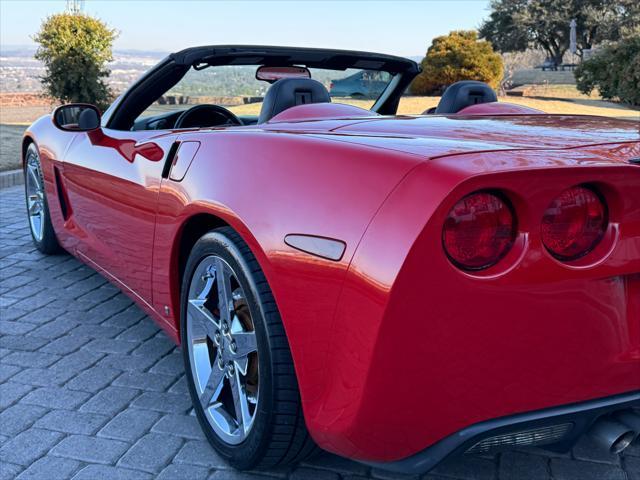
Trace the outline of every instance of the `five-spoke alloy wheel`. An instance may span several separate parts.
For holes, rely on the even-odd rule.
[[[292,358],[283,325],[271,291],[259,265],[249,248],[237,233],[227,226],[207,233],[194,244],[184,269],[181,297],[181,342],[188,384],[197,418],[212,446],[233,466],[240,469],[277,466],[297,462],[310,456],[318,450],[306,431]]]
[[[238,444],[244,440],[252,427],[258,405],[259,370],[255,329],[244,292],[231,268],[226,261],[218,256],[212,255],[202,259],[196,268],[192,279],[188,298],[187,315],[186,347],[189,351],[190,373],[194,377],[200,403],[212,428],[225,441],[231,444]]]

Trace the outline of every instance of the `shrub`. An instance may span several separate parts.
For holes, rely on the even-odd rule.
[[[575,76],[578,90],[589,95],[594,89],[598,90],[601,97],[605,99],[617,100],[636,106],[640,105],[640,35],[634,35],[618,42],[601,48],[594,56],[580,64],[575,71]]]
[[[498,87],[503,75],[503,64],[501,56],[494,51],[490,43],[484,40],[479,40],[476,31],[454,31],[448,35],[435,38],[422,62],[422,72],[416,78],[411,86],[411,93],[416,94],[435,94],[440,93],[449,85],[461,80],[476,80],[486,82],[494,89]]]
[[[44,63],[46,74],[41,78],[46,94],[63,102],[81,102],[94,104],[102,108],[107,107],[112,95],[104,80],[110,73],[106,68],[106,63],[112,59],[112,44],[117,32],[109,28],[99,20],[86,15],[65,13],[53,15],[47,18],[33,39],[40,45],[34,57]]]

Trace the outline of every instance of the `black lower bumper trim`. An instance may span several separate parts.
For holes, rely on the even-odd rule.
[[[375,467],[390,471],[412,474],[424,474],[431,470],[445,459],[465,452],[474,445],[483,439],[505,433],[570,422],[575,426],[568,435],[559,442],[543,448],[556,451],[567,451],[574,445],[578,438],[587,431],[597,418],[615,411],[631,407],[640,408],[640,391],[594,400],[536,411],[490,420],[475,424],[444,438],[421,452],[401,460],[390,462],[361,462]]]

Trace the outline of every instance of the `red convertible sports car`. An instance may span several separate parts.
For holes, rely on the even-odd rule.
[[[612,453],[622,451],[640,432],[640,250],[640,140],[637,122],[587,116],[552,115],[496,101],[495,93],[481,82],[460,82],[449,87],[434,112],[413,116],[396,115],[401,96],[420,69],[412,60],[373,53],[281,47],[217,46],[192,48],[172,54],[143,76],[102,115],[91,105],[65,105],[35,122],[25,133],[23,149],[28,215],[35,246],[46,254],[65,249],[107,277],[135,301],[182,347],[188,382],[198,420],[215,450],[239,469],[280,465],[305,459],[319,448],[390,470],[420,473],[453,455],[481,453],[509,447],[538,446],[565,452],[587,431]],[[325,86],[333,79],[361,71],[384,72],[388,83],[369,110],[333,101]],[[256,105],[219,106],[235,87],[243,99],[266,91],[258,117],[245,114]]]

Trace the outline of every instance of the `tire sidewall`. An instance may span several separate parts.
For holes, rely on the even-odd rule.
[[[32,154],[36,156],[39,167],[39,176],[43,186],[43,206],[44,210],[43,221],[43,232],[42,239],[38,240],[35,236],[32,229],[30,220],[28,217],[30,235],[34,244],[39,251],[46,254],[57,253],[60,248],[51,220],[50,212],[44,180],[43,168],[39,150],[35,143],[31,142],[27,148],[23,169],[25,184],[24,192],[25,198],[25,204],[28,209],[27,179],[29,158]]]
[[[270,347],[264,311],[259,293],[246,260],[235,243],[227,236],[220,232],[214,231],[203,236],[195,245],[188,259],[182,281],[181,298],[181,319],[180,326],[182,350],[187,382],[196,415],[205,434],[221,456],[237,469],[251,469],[259,461],[270,435],[271,414],[274,397]],[[245,294],[253,321],[258,348],[259,382],[258,407],[252,428],[244,441],[236,445],[229,444],[221,440],[212,429],[200,404],[194,380],[191,374],[190,361],[186,342],[187,322],[187,301],[192,277],[199,264],[206,256],[217,255],[226,261],[232,269]]]

